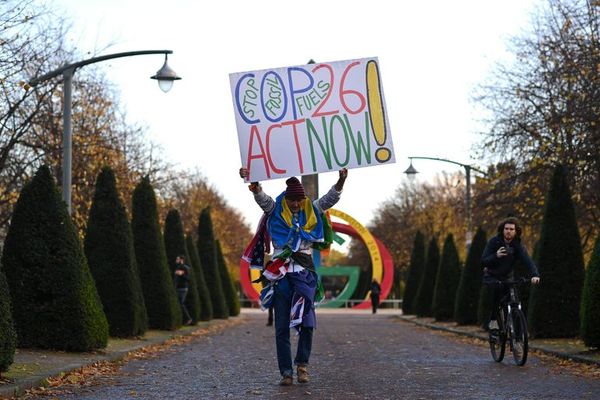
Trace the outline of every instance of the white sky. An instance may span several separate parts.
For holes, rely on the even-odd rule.
[[[182,77],[166,95],[148,78],[162,66],[163,56],[136,56],[97,64],[121,92],[121,104],[130,121],[148,126],[151,138],[164,147],[166,157],[183,168],[198,168],[230,203],[243,212],[253,227],[259,219],[260,211],[239,176],[240,159],[228,73],[304,64],[311,58],[319,62],[378,56],[397,164],[350,170],[344,193],[337,207],[367,225],[375,209],[392,195],[403,179],[409,156],[439,157],[465,163],[473,163],[471,149],[479,129],[473,105],[468,102],[473,85],[483,81],[493,65],[504,57],[508,37],[525,29],[535,0],[482,1],[478,0],[441,0],[396,2],[388,0],[305,0],[301,2],[244,0],[219,1],[53,0],[54,4],[72,19],[74,35],[70,39],[83,53],[93,57],[109,43],[115,44],[100,54],[107,54],[133,50],[172,49],[168,64]],[[426,179],[443,170],[450,172],[460,171],[461,167],[434,161],[415,161],[414,165]],[[284,179],[263,183],[265,191],[275,197],[285,188]],[[320,195],[337,180],[337,173],[320,174]]]

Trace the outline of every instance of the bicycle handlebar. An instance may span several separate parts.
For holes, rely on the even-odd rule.
[[[531,282],[531,279],[525,278],[526,277],[522,277],[511,280],[498,280],[493,283],[500,284],[517,285],[529,283]]]

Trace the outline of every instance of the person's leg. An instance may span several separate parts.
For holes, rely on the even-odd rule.
[[[299,366],[308,364],[312,348],[313,334],[313,328],[306,328],[302,327],[300,332],[299,337],[296,356],[294,362],[294,364]]]
[[[178,299],[182,312],[183,322],[185,324],[189,324],[192,320],[190,315],[185,304],[185,300],[187,295],[188,289],[186,288],[179,288],[177,289]]]
[[[293,370],[291,350],[290,339],[290,330],[289,326],[290,322],[291,294],[289,290],[289,285],[284,277],[275,288],[273,305],[274,309],[275,330],[276,346],[278,365],[281,375],[285,377],[291,377],[293,374]]]
[[[268,326],[272,326],[273,324],[273,306],[272,306],[268,308],[268,320],[266,325]]]
[[[297,350],[296,357],[293,364],[297,365],[297,378],[299,383],[309,383],[308,365],[312,347],[313,333],[313,328],[307,328],[303,327],[300,332],[299,337]]]

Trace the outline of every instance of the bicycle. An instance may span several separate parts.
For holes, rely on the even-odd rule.
[[[515,280],[499,281],[496,283],[508,286],[510,292],[503,297],[500,303],[497,320],[499,329],[491,329],[489,332],[489,343],[492,356],[496,362],[502,362],[505,353],[506,342],[508,338],[515,365],[522,366],[527,362],[528,348],[528,334],[526,318],[521,308],[521,304],[518,295],[517,286],[529,282],[526,278],[520,278]]]

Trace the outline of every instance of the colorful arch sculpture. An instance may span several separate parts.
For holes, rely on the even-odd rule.
[[[394,276],[393,262],[390,253],[380,240],[376,238],[362,225],[356,220],[347,214],[335,209],[328,210],[331,215],[340,218],[350,224],[343,224],[336,222],[332,222],[332,227],[335,232],[343,233],[349,235],[362,241],[369,251],[372,263],[373,274],[373,278],[379,280],[381,287],[381,299],[385,299],[388,296],[393,284],[393,274]],[[260,273],[256,270],[250,270],[248,261],[241,259],[240,264],[240,283],[245,294],[250,300],[256,303],[259,303],[260,284],[252,284],[252,280],[257,279]],[[364,300],[352,308],[359,309],[371,309],[371,302],[368,294]],[[344,297],[348,296],[348,298],[353,295],[354,290],[348,292],[344,289]]]

